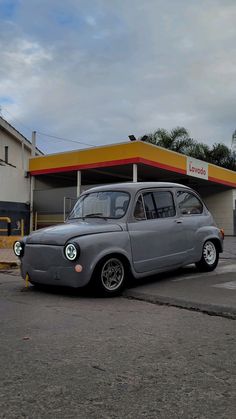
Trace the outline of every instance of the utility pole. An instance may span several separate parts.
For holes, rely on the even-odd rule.
[[[231,148],[233,153],[236,153],[236,129],[232,135],[232,143]]]
[[[35,183],[35,177],[30,175],[30,232],[34,231],[33,230],[33,198]],[[31,158],[35,157],[36,151],[36,131],[33,131],[32,134],[32,143],[31,154]]]

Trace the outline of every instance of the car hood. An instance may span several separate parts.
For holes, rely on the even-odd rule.
[[[86,235],[102,233],[110,232],[123,231],[120,225],[115,223],[111,223],[103,220],[85,222],[87,221],[81,221],[75,222],[68,222],[61,225],[54,226],[41,229],[31,233],[27,238],[26,241],[27,244],[39,244],[64,245],[67,241],[77,237]]]

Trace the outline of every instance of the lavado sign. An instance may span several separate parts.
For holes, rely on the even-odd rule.
[[[204,162],[200,160],[189,157],[187,157],[187,175],[204,179],[208,179],[208,163]]]

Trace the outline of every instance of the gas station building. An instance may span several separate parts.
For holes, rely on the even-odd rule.
[[[29,162],[29,170],[32,181],[32,199],[34,218],[34,223],[37,228],[44,226],[62,222],[70,210],[79,194],[91,186],[111,183],[136,181],[163,181],[180,183],[191,187],[199,193],[212,213],[218,226],[224,228],[226,235],[236,235],[236,172],[229,170],[147,143],[138,140],[123,143],[53,154],[31,158]]]

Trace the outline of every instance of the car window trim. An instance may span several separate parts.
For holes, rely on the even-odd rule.
[[[142,221],[147,221],[147,216],[145,207],[143,197],[142,191],[140,194],[139,192],[135,199],[134,204],[132,215],[135,220],[139,222]],[[142,203],[145,216],[145,219],[140,219],[136,218],[134,214],[137,203],[139,199],[140,196],[142,200]]]

